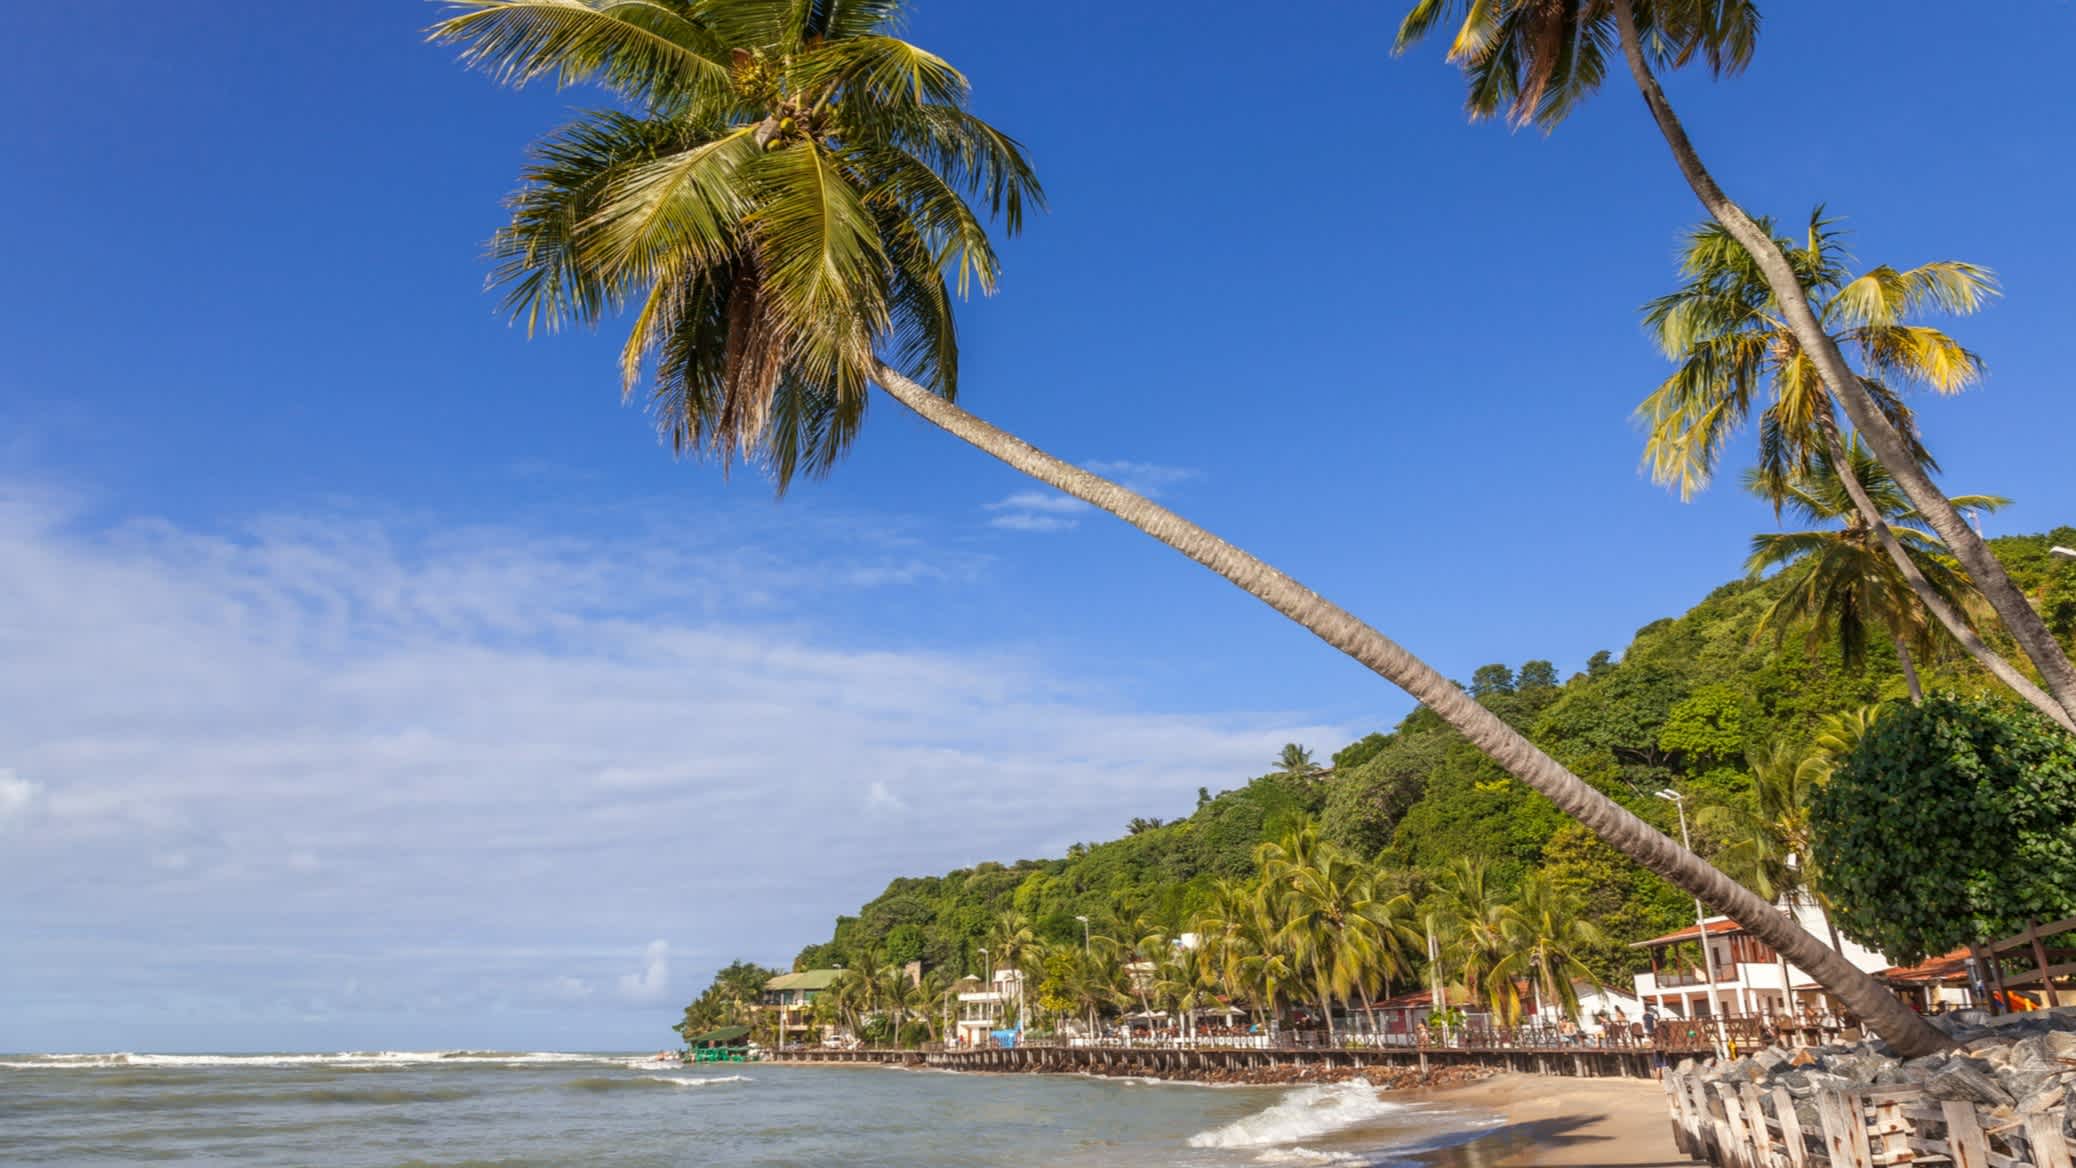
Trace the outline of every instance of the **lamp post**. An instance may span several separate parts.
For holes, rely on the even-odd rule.
[[[2050,549],[2050,554],[2072,558],[2076,558],[2076,549],[2058,546],[2055,546]]]
[[[1694,900],[1699,940],[1708,986],[1706,994],[1711,1014],[1716,1013],[1717,1003],[1715,997],[1716,974],[1706,928],[1706,915],[1704,906],[1698,896]],[[1657,796],[1673,803],[1677,810],[1683,847],[1691,851],[1691,843],[1684,808],[1685,795],[1670,789],[1662,789],[1656,792]]]

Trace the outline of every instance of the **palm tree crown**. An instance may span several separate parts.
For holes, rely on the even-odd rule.
[[[946,61],[891,34],[906,0],[459,0],[431,36],[464,46],[464,58],[515,84],[542,77],[601,83],[641,112],[593,111],[536,144],[507,225],[490,244],[509,310],[531,328],[590,323],[630,305],[636,310],[621,361],[625,393],[649,378],[660,431],[678,452],[761,463],[782,491],[796,473],[826,474],[856,436],[875,369],[883,358],[946,399],[957,393],[958,352],[952,296],[993,288],[1000,267],[975,199],[1013,235],[1042,192],[1019,144],[968,111],[968,81]]]
[[[1750,488],[1814,527],[1804,530],[1755,534],[1747,567],[1754,575],[1782,566],[1787,589],[1761,616],[1756,633],[1782,635],[1792,626],[1806,626],[1812,648],[1823,639],[1835,642],[1848,666],[1858,668],[1872,638],[1879,633],[1890,641],[1910,674],[1913,655],[1920,660],[1937,649],[1936,629],[1898,567],[1877,542],[1872,527],[1848,493],[1842,475],[1851,473],[1887,521],[1887,527],[1930,587],[1957,613],[1979,605],[1973,585],[1935,537],[1918,525],[1921,521],[1885,469],[1856,440],[1847,450],[1847,465],[1842,468],[1828,451],[1816,453],[1812,467],[1777,481],[1758,468],[1746,474]],[[1954,496],[1955,506],[1994,511],[2009,501],[1989,495]]]
[[[1836,426],[1836,404],[1818,369],[1790,329],[1759,266],[1723,226],[1712,222],[1690,230],[1680,264],[1687,283],[1645,306],[1645,324],[1678,368],[1637,410],[1648,431],[1645,460],[1655,481],[1676,486],[1689,498],[1711,479],[1726,443],[1758,408],[1761,469],[1775,481],[1810,466]],[[1830,335],[1862,358],[1861,384],[1892,424],[1911,442],[1922,465],[1934,465],[1916,441],[1911,413],[1892,388],[1893,382],[1915,382],[1943,394],[1959,392],[1980,377],[1981,359],[1937,328],[1905,322],[1909,314],[1928,309],[1957,314],[1972,313],[1996,292],[1994,276],[1984,268],[1956,261],[1937,261],[1902,271],[1884,265],[1855,276],[1848,270],[1839,232],[1818,207],[1801,241],[1776,238]]]
[[[1457,25],[1446,58],[1462,67],[1468,86],[1467,108],[1474,117],[1489,117],[1503,110],[1512,121],[1552,127],[1603,83],[1608,55],[1618,47],[1617,17],[1610,0],[1418,0],[1400,24],[1393,50],[1402,52],[1444,23]],[[1636,21],[1648,56],[1659,67],[1680,67],[1699,56],[1714,74],[1736,73],[1747,64],[1755,47],[1759,22],[1756,6],[1742,0],[1635,0]]]

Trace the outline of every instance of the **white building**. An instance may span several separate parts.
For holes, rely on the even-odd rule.
[[[993,1031],[1006,1028],[1004,1023],[1023,1016],[1024,976],[1020,970],[1001,969],[994,972],[991,985],[970,974],[955,984],[957,1016],[951,1038],[955,1045],[963,1047],[979,1047],[987,1045]]]
[[[1636,997],[1680,1018],[1728,1014],[1829,1014],[1838,1012],[1814,979],[1800,968],[1785,964],[1770,947],[1725,916],[1705,919],[1708,950],[1715,976],[1712,983],[1697,943],[1702,928],[1693,926],[1631,946],[1649,951],[1652,970],[1635,975]],[[1886,957],[1840,937],[1842,957],[1868,973],[1880,973],[1893,965]],[[1817,938],[1827,938],[1830,932],[1819,910],[1813,905],[1797,905],[1794,915],[1799,924]]]

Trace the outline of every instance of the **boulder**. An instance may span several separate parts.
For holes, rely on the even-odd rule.
[[[1964,1101],[1986,1106],[2013,1106],[2018,1101],[1991,1076],[1964,1060],[1956,1059],[1932,1074],[1924,1081],[1924,1090],[1933,1098]]]

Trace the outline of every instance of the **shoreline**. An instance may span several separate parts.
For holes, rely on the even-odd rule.
[[[1500,1124],[1458,1143],[1417,1153],[1416,1162],[1435,1168],[1692,1168],[1692,1162],[1675,1146],[1662,1085],[1649,1080],[1528,1075],[1508,1072],[1469,1084],[1408,1091],[1403,1097],[1439,1105],[1484,1111],[1500,1117]]]
[[[1659,1082],[1640,1078],[1539,1075],[1472,1065],[1439,1067],[1429,1070],[1288,1065],[1209,1074],[1198,1071],[1106,1074],[1090,1070],[942,1070],[937,1073],[985,1075],[1061,1074],[1121,1081],[1162,1081],[1209,1086],[1300,1087],[1368,1080],[1381,1099],[1489,1115],[1496,1121],[1489,1127],[1468,1130],[1442,1144],[1405,1151],[1406,1161],[1436,1168],[1692,1168],[1673,1142],[1664,1091]],[[820,1068],[898,1069],[924,1073],[934,1068],[890,1063],[833,1063],[799,1060],[766,1060],[774,1065]]]

